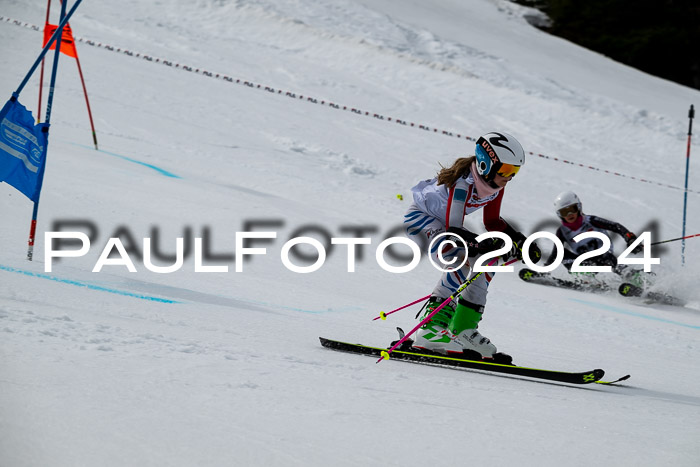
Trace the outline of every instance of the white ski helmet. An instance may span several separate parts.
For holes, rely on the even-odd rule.
[[[506,177],[510,177],[516,174],[520,168],[525,162],[525,154],[523,149],[519,142],[512,136],[506,133],[491,132],[482,136],[477,140],[476,149],[477,171],[485,181],[490,182],[494,180],[496,174]]]
[[[561,211],[568,207],[575,206],[579,214],[582,214],[582,204],[579,198],[574,192],[570,191],[566,191],[561,193],[555,198],[554,205],[557,215],[561,218],[566,217],[566,212],[563,216]]]

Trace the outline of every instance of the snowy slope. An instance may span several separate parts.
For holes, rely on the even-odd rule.
[[[389,274],[374,262],[375,247],[401,223],[412,186],[459,156],[472,154],[473,142],[371,117],[373,113],[473,137],[495,129],[511,132],[534,154],[508,188],[502,214],[527,233],[554,226],[551,202],[558,192],[573,188],[582,198],[586,212],[617,220],[638,232],[655,222],[657,239],[680,237],[683,192],[684,175],[688,105],[700,103],[700,93],[639,72],[534,29],[522,19],[522,9],[503,1],[252,1],[126,2],[84,2],[71,22],[75,36],[200,69],[370,112],[367,116],[218,79],[78,42],[101,150],[94,150],[75,64],[61,57],[39,220],[41,233],[66,220],[89,222],[99,229],[88,256],[58,261],[45,273],[43,240],[38,242],[34,263],[24,260],[32,204],[13,188],[0,183],[0,464],[9,466],[68,465],[384,465],[485,462],[501,465],[696,465],[700,459],[700,352],[699,239],[687,241],[685,268],[680,267],[680,241],[666,245],[658,271],[660,285],[690,300],[687,307],[650,306],[611,294],[593,295],[526,285],[513,274],[501,273],[492,284],[482,332],[523,365],[574,371],[602,367],[610,378],[632,373],[632,379],[622,387],[575,387],[392,362],[375,365],[371,359],[329,352],[318,345],[318,336],[382,346],[395,338],[394,327],[413,328],[415,308],[399,312],[385,322],[372,317],[429,293],[439,274],[426,262],[408,274]],[[142,238],[158,234],[159,250],[172,255],[177,237],[210,237],[210,253],[227,258],[206,264],[228,267],[228,272],[196,273],[191,253],[178,273],[151,273],[135,255],[136,273],[115,265],[91,272],[110,235],[129,234],[140,251]],[[294,274],[279,259],[283,243],[311,226],[341,238],[353,227],[364,226],[372,240],[353,273],[347,271],[346,249],[336,246],[319,272]],[[0,88],[8,98],[38,54],[42,34],[4,21],[0,23]],[[255,256],[236,273],[236,234],[251,229],[276,231],[265,256]],[[45,1],[4,0],[0,15],[39,25],[45,17]],[[687,233],[700,233],[697,186],[691,178]],[[38,86],[36,75],[19,99],[35,113]],[[626,175],[620,176],[557,161],[554,157]]]

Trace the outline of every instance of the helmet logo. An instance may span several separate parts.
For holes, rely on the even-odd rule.
[[[500,161],[499,160],[495,152],[489,143],[485,140],[483,140],[481,145],[485,150],[489,157],[493,163],[497,163]]]
[[[507,142],[508,140],[505,136],[499,133],[495,133],[500,137],[491,137],[489,138],[489,142],[493,145],[499,147],[501,147],[507,150],[517,157],[513,151],[508,147],[505,145],[501,144],[501,142]],[[495,156],[491,156],[492,158]]]

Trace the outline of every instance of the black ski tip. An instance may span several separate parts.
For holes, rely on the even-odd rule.
[[[629,283],[624,283],[619,286],[618,290],[621,295],[628,297],[643,297],[649,303],[658,303],[673,306],[685,306],[687,302],[679,298],[660,292],[646,291],[642,288]]]
[[[538,275],[538,273],[530,269],[524,268],[517,273],[522,280],[527,282]]]
[[[630,296],[637,297],[642,295],[643,289],[639,287],[629,283],[623,283],[619,286],[618,291],[622,296]]]
[[[337,341],[329,339],[323,337],[319,337],[320,342],[322,346],[328,348],[333,349],[337,349],[341,343]]]
[[[596,381],[597,384],[609,385],[613,385],[619,382],[624,381],[630,378],[632,376],[630,375],[629,374],[612,381]]]

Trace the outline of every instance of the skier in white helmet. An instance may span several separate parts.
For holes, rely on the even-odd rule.
[[[555,233],[565,246],[564,257],[562,264],[569,271],[575,259],[582,254],[599,248],[603,245],[599,239],[590,238],[577,242],[573,241],[574,237],[584,232],[597,231],[609,236],[610,231],[621,235],[629,247],[638,237],[619,223],[596,216],[583,214],[581,201],[573,191],[566,191],[559,194],[554,201],[554,208],[562,224]],[[622,275],[626,268],[621,265],[619,267],[611,246],[609,250],[601,255],[596,256],[583,261],[581,265],[594,265],[611,266],[616,273]],[[554,249],[544,265],[552,264],[556,257],[556,249]],[[641,251],[642,247],[640,244],[633,252]]]
[[[450,167],[443,167],[434,178],[422,181],[412,188],[413,202],[405,216],[404,224],[407,236],[417,242],[436,264],[441,264],[441,256],[446,261],[456,260],[454,264],[460,264],[466,255],[460,241],[454,242],[458,247],[434,245],[432,251],[428,251],[429,242],[441,233],[448,232],[462,238],[468,247],[468,259],[460,269],[443,273],[426,306],[424,318],[448,298],[469,278],[470,266],[478,256],[502,247],[502,240],[492,238],[478,243],[475,239],[478,235],[463,228],[465,217],[483,208],[483,223],[487,230],[504,232],[510,236],[514,245],[504,260],[515,257],[522,258],[522,245],[526,238],[500,217],[500,209],[505,187],[525,163],[525,154],[519,142],[510,134],[493,132],[478,138],[474,156],[457,159]],[[482,358],[494,358],[496,347],[477,330],[483,314],[488,287],[495,273],[483,273],[461,293],[458,299],[445,306],[425,325],[418,330],[413,347],[444,354],[450,353],[477,352]],[[533,242],[529,254],[536,263],[541,257],[541,252]],[[508,355],[500,354],[495,358],[509,360]]]

